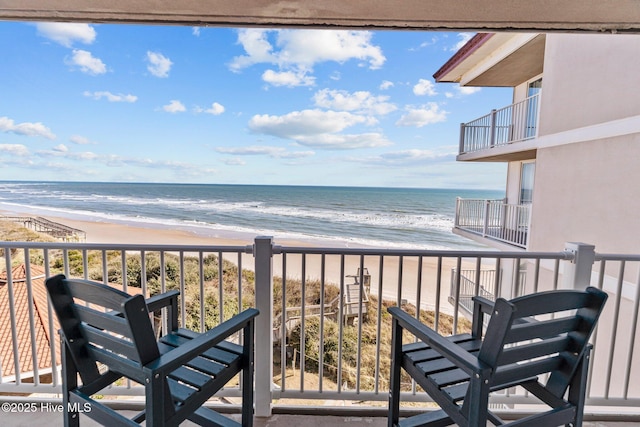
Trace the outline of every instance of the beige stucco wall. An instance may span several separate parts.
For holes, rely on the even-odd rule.
[[[522,161],[513,161],[508,163],[507,178],[506,190],[505,194],[507,198],[507,203],[512,204],[518,204],[520,195],[520,178],[522,165]]]
[[[539,132],[540,136],[628,117],[640,114],[640,36],[634,35],[551,34],[547,34],[544,67],[543,93],[541,99],[541,116]]]
[[[566,241],[582,242],[596,245],[596,252],[640,253],[640,132],[629,136],[571,144],[538,150],[529,250],[536,251],[548,250],[553,251],[562,250]]]

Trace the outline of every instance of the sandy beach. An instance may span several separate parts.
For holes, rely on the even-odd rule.
[[[48,216],[46,219],[85,231],[87,243],[175,245],[220,246],[243,246],[252,245],[256,236],[228,232],[213,236],[206,236],[182,230],[159,227],[91,221]],[[401,270],[399,256],[385,256],[381,264],[380,256],[365,256],[363,263],[371,275],[371,294],[378,294],[380,286],[380,273],[382,269],[382,297],[391,300],[405,299],[414,304],[418,298],[418,269],[419,263],[417,257],[403,257]],[[352,283],[361,263],[360,256],[345,256],[343,269],[341,257],[337,255],[326,255],[324,269],[325,282],[338,285],[343,276],[346,283]],[[438,258],[423,258],[422,265],[420,293],[421,309],[431,309],[435,307],[438,294],[437,278],[438,274]],[[322,273],[322,255],[306,255],[304,266],[300,254],[288,254],[286,258],[286,277],[298,279],[304,275],[307,280],[321,279]],[[440,309],[445,312],[452,312],[448,299],[451,270],[456,264],[456,258],[443,258],[441,262],[440,277]],[[289,247],[339,247],[336,242],[302,241],[274,239],[274,244]],[[281,255],[275,255],[273,266],[275,276],[282,276],[283,264]],[[242,257],[242,269],[253,269],[253,256],[245,253]],[[28,213],[0,212],[4,215],[32,216]],[[224,257],[237,264],[237,257],[233,255]]]

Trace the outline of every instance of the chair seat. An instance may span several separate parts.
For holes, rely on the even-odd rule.
[[[402,345],[403,358],[402,365],[404,369],[417,375],[413,376],[417,383],[426,388],[428,382],[444,391],[452,402],[457,402],[463,399],[468,387],[469,375],[461,369],[457,368],[451,361],[423,342]],[[477,354],[482,344],[482,339],[473,338],[470,334],[461,334],[448,337],[447,339],[472,354]]]
[[[184,365],[171,372],[168,379],[170,389],[174,402],[178,405],[186,401],[195,394],[208,389],[218,389],[242,370],[242,346],[228,341],[223,341],[214,347],[202,353]],[[180,328],[160,338],[158,345],[162,355],[172,350],[201,335],[190,330]]]

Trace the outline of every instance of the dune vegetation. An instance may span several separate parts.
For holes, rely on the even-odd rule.
[[[108,251],[104,257],[101,251],[82,251],[70,250],[67,254],[68,266],[65,266],[61,251],[50,251],[50,272],[56,274],[68,270],[72,277],[86,277],[98,281],[105,281],[118,284],[126,283],[127,287],[140,288],[149,296],[168,290],[178,289],[182,295],[180,318],[183,326],[195,330],[206,330],[231,317],[243,309],[255,305],[254,271],[242,270],[239,274],[237,265],[224,259],[220,266],[218,256],[211,254],[204,256],[200,267],[200,257],[184,255],[183,262],[177,254],[165,253],[162,258],[158,252],[146,252],[143,257],[138,253],[124,254],[120,251]],[[359,372],[361,390],[373,390],[377,379],[378,387],[387,388],[390,366],[391,318],[386,309],[396,302],[380,301],[372,294],[366,312],[362,313],[361,324],[357,321],[351,323],[341,322],[336,313],[326,316],[321,324],[320,317],[305,317],[304,331],[301,323],[290,329],[286,342],[287,350],[286,367],[295,370],[303,366],[306,375],[317,378],[321,363],[324,378],[332,384],[339,383],[348,388],[356,387]],[[305,280],[305,301],[302,301],[302,281],[286,279],[286,307],[300,307],[321,301],[321,283],[316,280]],[[51,241],[51,237],[0,221],[0,241]],[[282,277],[274,277],[274,319],[279,318],[282,311]],[[452,333],[453,321],[451,316],[440,314],[438,321],[438,331],[446,335]],[[275,382],[280,383],[281,343],[274,345],[274,365]],[[324,302],[333,301],[339,294],[339,286],[324,284]],[[434,311],[421,310],[420,320],[433,327],[435,319]],[[44,259],[41,253],[30,251],[31,263],[43,266]],[[459,318],[458,331],[469,330],[470,325],[467,319]],[[20,263],[23,252],[12,253],[12,264]],[[403,308],[415,317],[416,307],[406,303]],[[341,362],[341,378],[338,378],[338,367]],[[300,356],[303,351],[305,356],[303,361]],[[280,326],[274,325],[278,333]]]

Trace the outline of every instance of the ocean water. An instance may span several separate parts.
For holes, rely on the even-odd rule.
[[[386,188],[240,185],[117,183],[43,182],[0,182],[0,210],[37,215],[165,228],[181,229],[212,237],[248,237],[267,235],[279,238],[358,246],[373,246],[389,248],[450,249],[467,249],[480,248],[478,244],[455,235],[451,231],[454,221],[456,197],[471,198],[502,198],[504,193],[498,191]]]

